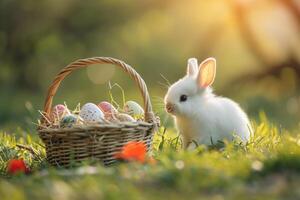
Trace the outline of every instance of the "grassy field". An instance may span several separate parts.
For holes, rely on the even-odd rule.
[[[161,129],[155,138],[153,156],[157,160],[156,164],[121,163],[109,168],[105,168],[101,166],[92,166],[84,165],[78,168],[68,170],[62,169],[56,169],[49,167],[45,161],[45,152],[38,137],[27,134],[21,131],[14,134],[0,133],[0,172],[2,177],[0,181],[0,200],[13,199],[100,199],[194,199],[281,199],[300,199],[300,134],[282,130],[268,122],[263,116],[261,121],[255,125],[255,135],[247,145],[242,145],[237,141],[208,147],[200,145],[197,150],[192,152],[183,151],[174,131]],[[23,158],[30,167],[32,172],[30,175],[10,176],[6,173],[7,161],[13,158]],[[19,144],[32,149],[34,153],[20,148]]]

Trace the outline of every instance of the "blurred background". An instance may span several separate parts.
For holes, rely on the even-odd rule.
[[[26,130],[34,130],[36,121],[39,115],[38,110],[42,110],[47,88],[60,69],[76,59],[97,56],[109,56],[123,60],[135,68],[147,83],[155,110],[164,120],[165,116],[162,106],[162,99],[166,91],[167,82],[172,83],[185,75],[187,58],[196,57],[200,60],[210,56],[216,57],[218,62],[217,76],[214,86],[215,92],[220,95],[229,97],[239,102],[254,120],[258,117],[260,111],[264,111],[273,123],[277,123],[284,128],[295,129],[299,127],[300,105],[300,0],[192,0],[188,1],[172,0],[143,0],[45,0],[41,1],[29,0],[0,0],[0,128],[6,130],[14,130],[20,127]],[[141,102],[140,96],[135,85],[118,67],[96,65],[87,69],[74,72],[62,84],[55,98],[55,103],[67,103],[71,109],[79,103],[98,102],[109,99],[108,90],[108,81],[120,84],[125,91],[126,98]],[[121,104],[121,91],[115,87],[113,93]]]

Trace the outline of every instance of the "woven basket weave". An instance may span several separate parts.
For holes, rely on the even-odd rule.
[[[148,91],[145,82],[133,68],[124,62],[117,59],[106,57],[95,57],[93,58],[81,59],[71,63],[60,71],[49,88],[44,108],[44,115],[46,116],[41,119],[41,124],[38,128],[39,135],[45,145],[46,149],[47,159],[50,164],[56,166],[62,166],[67,167],[74,163],[81,162],[85,160],[95,160],[102,161],[104,165],[110,165],[116,161],[115,156],[122,149],[123,145],[131,141],[142,141],[146,144],[148,152],[151,151],[153,134],[158,122],[154,114],[153,113]],[[136,83],[143,98],[145,114],[145,121],[131,122],[106,123],[94,125],[88,125],[69,128],[51,128],[45,119],[45,118],[49,118],[52,106],[53,97],[54,97],[61,82],[72,72],[77,69],[87,67],[93,64],[112,64],[124,70]]]

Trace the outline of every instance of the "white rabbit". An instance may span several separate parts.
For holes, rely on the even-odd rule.
[[[227,98],[219,97],[214,95],[210,87],[214,81],[216,70],[216,60],[213,58],[209,58],[205,60],[198,66],[197,59],[193,58],[188,59],[187,75],[169,87],[168,91],[165,97],[165,106],[167,112],[174,116],[175,123],[183,138],[184,147],[187,148],[194,140],[199,144],[214,144],[225,139],[231,141],[236,136],[240,138],[244,143],[249,140],[252,129],[247,116],[237,103]]]

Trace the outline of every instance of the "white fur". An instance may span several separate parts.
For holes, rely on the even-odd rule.
[[[195,70],[188,70],[186,76],[175,83],[169,88],[165,98],[165,103],[171,103],[175,109],[173,114],[174,116],[176,125],[183,137],[185,147],[187,147],[190,142],[194,140],[199,144],[216,144],[218,141],[227,140],[231,141],[234,137],[234,135],[238,137],[245,142],[249,140],[250,134],[252,129],[247,116],[237,103],[227,98],[219,97],[214,95],[210,87],[200,87],[197,83],[197,79],[201,70],[198,70],[194,73],[188,73]],[[183,94],[188,96],[187,101],[183,102],[178,101]],[[188,68],[191,67],[190,59],[188,63]]]

